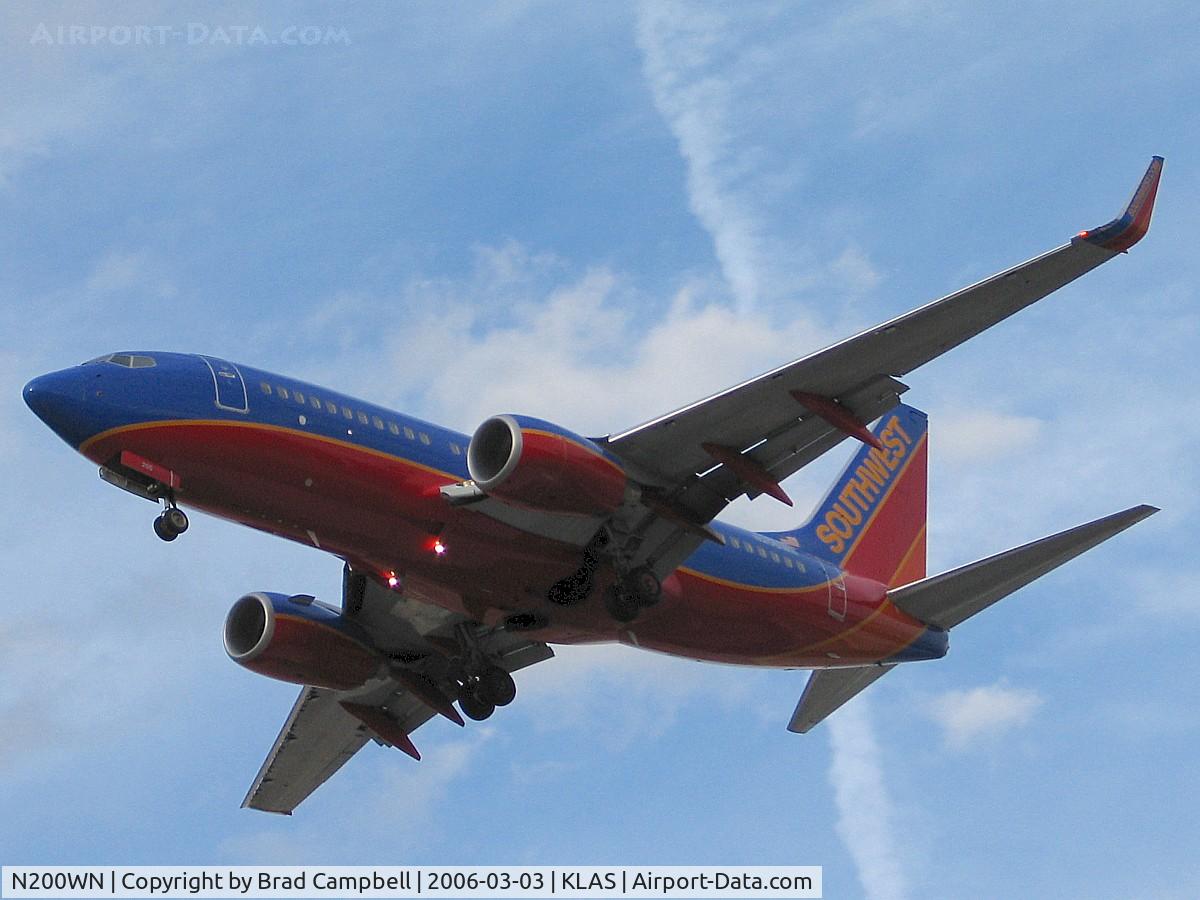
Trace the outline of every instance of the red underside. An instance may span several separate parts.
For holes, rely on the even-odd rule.
[[[136,427],[109,434],[82,448],[87,457],[103,465],[127,449],[181,475],[178,499],[184,505],[325,550],[376,573],[403,572],[405,588],[420,592],[419,597],[491,623],[516,610],[544,610],[552,616],[552,626],[536,634],[552,643],[619,641],[688,657],[739,664],[782,666],[816,666],[876,661],[912,643],[923,627],[886,602],[881,583],[846,575],[847,603],[844,619],[831,615],[828,585],[800,591],[767,590],[725,583],[683,568],[665,580],[662,602],[644,612],[632,626],[616,626],[598,601],[602,579],[591,601],[565,609],[545,600],[548,586],[578,566],[578,550],[520,532],[467,508],[449,507],[436,490],[455,479],[401,460],[345,444],[282,429],[211,422]],[[435,537],[447,549],[440,557],[431,550]]]

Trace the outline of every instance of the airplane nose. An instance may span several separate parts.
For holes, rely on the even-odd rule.
[[[26,403],[37,416],[57,433],[62,434],[79,415],[83,404],[83,387],[76,372],[65,370],[40,376],[31,380],[23,389],[23,396]]]

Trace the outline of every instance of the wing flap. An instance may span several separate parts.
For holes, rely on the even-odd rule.
[[[816,670],[812,673],[788,725],[788,730],[797,733],[806,733],[855,696],[894,668],[894,664],[860,667]]]
[[[296,806],[344,765],[370,738],[366,726],[343,709],[337,700],[337,692],[313,687],[304,687],[242,804],[246,808],[289,815]]]
[[[923,622],[946,630],[977,614],[1008,595],[1158,511],[1155,507],[1141,505],[1085,524],[947,572],[890,591],[887,598],[904,612]]]

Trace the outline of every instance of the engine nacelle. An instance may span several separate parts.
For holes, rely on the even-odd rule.
[[[523,416],[501,415],[487,419],[475,432],[468,447],[467,462],[469,473],[479,488],[489,495],[513,505],[546,511],[585,514],[607,514],[618,508],[624,500],[627,480],[622,463],[595,443],[543,420]]]
[[[379,670],[381,659],[364,633],[336,611],[317,603],[307,595],[290,596],[274,593],[256,592],[245,595],[235,603],[227,616],[224,627],[224,646],[231,659],[254,672],[288,682],[342,690],[360,686]]]

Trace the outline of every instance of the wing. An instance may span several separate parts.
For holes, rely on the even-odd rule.
[[[546,644],[498,629],[487,629],[470,619],[403,592],[392,591],[347,567],[343,587],[343,607],[397,663],[390,672],[350,692],[304,687],[243,802],[243,807],[290,815],[298,805],[327,780],[370,740],[394,747],[419,760],[421,756],[409,736],[438,713],[462,725],[447,687],[460,628],[468,630],[476,647],[510,673],[555,655]]]
[[[1069,243],[962,290],[732,388],[606,439],[606,446],[650,484],[672,493],[673,507],[700,521],[707,521],[737,494],[782,493],[778,483],[848,435],[863,438],[863,426],[895,405],[906,386],[895,380],[1042,298],[1131,247],[1148,229],[1163,161],[1155,156],[1123,216],[1104,226],[1078,234]]]
[[[241,806],[271,812],[288,814],[314,790],[341,768],[371,737],[365,724],[344,710],[337,701],[336,692],[312,687],[304,687]]]

